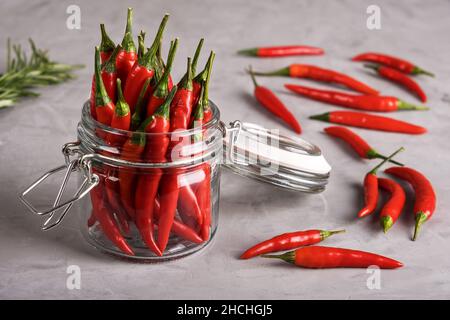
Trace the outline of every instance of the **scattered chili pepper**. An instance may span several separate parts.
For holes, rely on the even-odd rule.
[[[162,174],[162,169],[156,168],[148,172],[142,172],[139,176],[136,188],[135,199],[136,217],[135,219],[136,225],[146,245],[157,255],[161,256],[162,252],[155,241],[153,232],[154,218],[153,209],[154,211],[154,202],[157,194],[158,188]],[[158,133],[158,136],[147,136],[147,146],[145,152],[145,159],[158,163],[166,162],[166,154],[170,139],[167,135],[162,134],[168,133],[170,128],[170,104],[178,88],[174,87],[163,104],[159,108],[156,112],[141,125],[141,129],[148,133]]]
[[[103,193],[103,189],[104,189],[102,185],[99,185],[90,191],[93,209],[97,221],[98,221],[101,228],[106,237],[113,243],[123,252],[128,255],[134,255],[134,253],[121,234],[117,226],[115,221],[112,217],[105,204]]]
[[[422,134],[426,132],[426,128],[402,121],[396,119],[359,112],[343,111],[334,111],[308,117],[311,119],[357,127],[375,130],[413,134]]]
[[[171,44],[167,60],[167,64],[162,77],[156,86],[147,104],[146,109],[146,117],[149,117],[163,104],[167,97],[169,92],[169,78],[171,71],[174,59],[178,45],[178,38],[176,38]]]
[[[332,235],[345,232],[345,230],[330,231],[324,230],[307,230],[305,231],[300,231],[282,234],[257,244],[246,251],[240,256],[240,259],[248,259],[260,255],[273,252],[289,250],[303,246],[313,245],[322,241]]]
[[[392,167],[385,170],[386,173],[405,180],[411,184],[415,192],[415,202],[413,210],[415,217],[415,226],[413,240],[416,240],[420,229],[423,223],[429,220],[432,216],[436,207],[436,195],[430,181],[421,173],[411,168],[407,167],[398,168],[396,167]]]
[[[118,78],[122,80],[122,85],[125,86],[127,77],[133,66],[137,60],[136,48],[133,40],[132,31],[132,15],[133,13],[132,8],[128,8],[127,15],[127,22],[124,36],[121,44],[123,48],[119,53],[117,57],[117,66]]]
[[[249,72],[255,87],[254,94],[259,103],[269,111],[281,119],[291,127],[296,133],[301,134],[301,129],[300,125],[295,117],[271,90],[263,86],[259,86],[253,73],[250,66]]]
[[[351,59],[354,61],[364,61],[378,63],[398,70],[404,73],[416,75],[420,74],[424,74],[429,76],[434,77],[434,74],[425,70],[424,70],[410,62],[399,58],[379,53],[367,52],[369,53],[364,53],[356,56]]]
[[[107,61],[108,61],[113,51],[115,50],[116,46],[115,44],[108,35],[105,29],[105,25],[102,23],[101,25],[100,23],[101,37],[101,41],[99,49],[100,51],[101,62],[102,64]]]
[[[425,104],[427,100],[427,96],[418,83],[403,73],[392,68],[384,66],[378,65],[366,64],[365,67],[370,68],[376,71],[382,77],[391,81],[399,84],[406,88],[411,92],[418,96],[420,100]]]
[[[131,122],[130,129],[133,131],[137,130],[140,125],[141,125],[143,117],[145,117],[145,105],[147,101],[147,97],[146,97],[148,93],[151,80],[152,79],[148,78],[143,85],[139,94],[134,112],[131,118]]]
[[[287,56],[310,55],[320,55],[324,54],[324,50],[321,48],[309,46],[301,45],[294,45],[292,46],[284,46],[266,47],[245,49],[238,51],[238,55],[239,54],[250,56],[263,57],[283,57]]]
[[[116,84],[117,82],[117,87],[118,97],[117,102],[115,106],[115,111],[110,126],[113,128],[123,130],[129,130],[130,126],[131,119],[130,110],[129,106],[124,99],[121,87],[121,80],[117,78]]]
[[[344,93],[336,91],[326,90],[322,90],[291,84],[285,84],[286,88],[296,93],[311,99],[358,110],[382,112],[390,112],[402,110],[427,110],[430,108],[423,106],[418,106],[411,104],[392,96],[356,95]]]
[[[161,38],[169,16],[167,13],[163,18],[161,22],[156,36],[151,46],[143,56],[142,58],[138,60],[128,74],[127,79],[125,85],[124,93],[125,99],[129,105],[132,113],[134,111],[139,94],[142,87],[146,80],[153,77],[155,73],[155,69],[157,61],[156,53],[159,46]]]
[[[385,164],[388,160],[392,158],[398,153],[404,150],[403,146],[397,150],[386,159],[385,159],[366,174],[364,180],[364,193],[365,205],[358,213],[358,217],[361,218],[371,214],[376,208],[379,194],[378,189],[378,181],[377,172],[380,167]]]
[[[342,85],[350,89],[369,95],[378,95],[380,92],[363,83],[347,75],[331,70],[312,65],[298,64],[292,64],[292,65],[275,71],[267,72],[254,72],[255,75],[260,76],[284,76],[298,78],[304,78],[321,81],[321,82],[334,83]]]
[[[195,230],[192,229],[188,226],[184,224],[176,218],[175,218],[173,222],[172,228],[171,230],[175,235],[180,237],[191,242],[199,244],[200,243],[204,242],[204,240],[197,234]],[[158,199],[156,197],[155,202],[154,215],[157,221],[159,218],[161,213],[160,210],[160,203]]]
[[[355,150],[361,158],[368,159],[373,159],[377,158],[382,159],[386,159],[387,157],[379,153],[368,144],[362,137],[358,135],[353,131],[345,127],[337,126],[333,126],[323,129],[327,134],[341,139],[351,146],[353,150]],[[389,162],[402,166],[403,164],[391,159],[390,158]]]
[[[114,112],[115,107],[114,104],[109,97],[106,91],[101,74],[101,70],[99,49],[97,46],[95,49],[95,81],[96,85],[95,96],[95,112],[97,120],[102,123],[106,125],[110,125]]]
[[[402,187],[396,182],[390,179],[378,178],[378,185],[383,189],[387,191],[391,194],[390,199],[386,202],[381,210],[380,217],[380,221],[383,228],[385,234],[393,225],[397,220],[401,213],[405,203],[405,193]]]
[[[261,255],[265,258],[274,258],[281,259],[289,263],[295,264],[297,266],[307,268],[366,268],[372,265],[375,265],[382,269],[394,269],[404,266],[401,262],[376,254],[357,250],[318,246],[311,246],[309,247],[303,247],[293,251],[287,252],[281,255]]]

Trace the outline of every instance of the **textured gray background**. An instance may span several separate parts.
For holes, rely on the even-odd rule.
[[[382,30],[370,31],[366,28],[366,8],[372,1],[146,1],[116,2],[69,1],[1,1],[0,40],[2,53],[8,35],[23,44],[30,35],[40,47],[51,48],[51,58],[68,63],[84,63],[88,67],[78,72],[79,80],[41,90],[41,98],[24,101],[12,108],[0,110],[0,213],[0,298],[175,298],[186,299],[207,298],[283,298],[288,299],[311,298],[371,299],[380,298],[450,298],[450,268],[449,178],[450,68],[449,62],[450,1],[440,1],[375,1],[382,9]],[[277,78],[259,80],[276,90],[302,123],[304,131],[303,137],[319,145],[333,167],[331,182],[324,194],[311,196],[288,193],[223,171],[219,229],[215,241],[205,250],[182,260],[156,265],[129,264],[100,254],[86,244],[78,231],[77,220],[72,213],[57,230],[45,233],[39,230],[40,219],[29,214],[17,199],[17,192],[45,170],[61,163],[60,146],[74,138],[81,107],[90,90],[93,48],[98,42],[98,23],[105,22],[110,33],[117,42],[121,38],[127,5],[135,8],[135,31],[145,28],[151,38],[164,12],[172,13],[165,39],[180,36],[180,46],[175,65],[175,80],[184,72],[184,57],[192,53],[199,37],[206,37],[204,60],[208,50],[215,49],[217,56],[210,96],[221,108],[223,120],[243,119],[273,128],[282,127],[280,123],[258,107],[250,95],[253,87],[243,70],[250,62],[255,68],[268,70],[296,62],[312,63],[342,71],[366,81],[386,94],[397,95],[413,103],[418,101],[403,90],[371,75],[359,64],[348,61],[351,56],[364,51],[373,50],[404,56],[437,74],[437,79],[422,77],[417,78],[429,96],[430,112],[397,113],[391,116],[427,126],[429,134],[413,136],[357,130],[381,151],[388,154],[401,145],[408,149],[398,158],[425,173],[435,185],[439,201],[435,217],[426,224],[418,242],[409,241],[413,223],[410,205],[392,230],[385,236],[381,231],[376,217],[357,222],[355,215],[362,203],[361,182],[364,174],[374,163],[360,160],[345,147],[320,132],[326,124],[307,120],[308,116],[337,108],[299,98],[284,91],[282,86],[286,81],[316,85],[310,82]],[[282,232],[311,228],[343,228],[349,232],[329,240],[325,244],[373,251],[399,259],[407,265],[401,270],[381,272],[381,290],[370,290],[366,288],[367,270],[300,270],[278,261],[259,259],[243,261],[237,259],[242,250],[259,241]],[[328,53],[321,57],[303,57],[262,60],[240,57],[233,54],[237,49],[260,45],[302,43],[324,47]],[[80,4],[82,17],[82,30],[68,30],[65,26],[67,5]],[[72,264],[80,265],[82,273],[82,290],[66,290],[66,267]],[[49,190],[33,198],[40,203],[46,203],[53,191]]]

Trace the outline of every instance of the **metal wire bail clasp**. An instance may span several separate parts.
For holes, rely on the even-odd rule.
[[[44,230],[48,230],[58,225],[62,220],[66,214],[71,208],[75,202],[79,200],[89,193],[99,182],[99,177],[92,172],[92,160],[94,156],[93,154],[89,154],[83,155],[79,149],[79,142],[72,142],[64,145],[62,149],[62,152],[65,158],[65,164],[48,171],[35,181],[20,194],[19,198],[28,208],[32,213],[42,216],[49,216],[41,227]],[[61,185],[51,208],[40,211],[29,201],[25,198],[27,194],[36,188],[48,178],[53,175],[62,171],[65,171]],[[62,203],[60,203],[71,174],[76,171],[81,171],[84,177],[84,180],[72,198]],[[58,210],[63,209],[61,213],[55,216]],[[77,155],[77,157],[73,159],[70,158],[75,155]]]

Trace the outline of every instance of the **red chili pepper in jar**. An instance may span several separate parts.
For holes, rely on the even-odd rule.
[[[336,91],[326,90],[322,90],[291,84],[285,84],[286,88],[296,93],[311,99],[327,103],[341,106],[349,108],[367,111],[384,112],[389,112],[405,110],[427,110],[430,108],[423,106],[418,106],[411,104],[392,96],[382,96],[358,95],[348,94]]]
[[[412,134],[422,134],[426,132],[426,128],[402,121],[391,118],[358,112],[342,111],[334,111],[308,117],[311,119],[356,127],[364,128],[372,130],[378,130],[382,131],[403,133]]]
[[[117,102],[115,106],[115,111],[111,123],[111,127],[116,129],[123,130],[129,130],[130,126],[131,118],[129,105],[126,102],[123,96],[120,79],[117,79],[116,83],[117,87],[118,97]]]
[[[341,139],[351,146],[361,158],[368,159],[375,159],[377,158],[382,159],[386,159],[387,157],[379,153],[366,142],[362,137],[358,135],[353,131],[345,127],[337,126],[332,126],[324,129],[325,132],[329,135]],[[403,164],[391,159],[390,158],[389,162],[402,166]]]
[[[105,29],[105,25],[104,24],[100,24],[101,36],[101,41],[99,49],[100,51],[101,62],[102,64],[107,61],[110,57],[113,51],[115,50],[116,46],[115,44],[108,35]]]
[[[146,117],[150,117],[166,100],[169,93],[169,78],[171,71],[174,59],[178,45],[178,38],[171,42],[170,48],[165,69],[162,77],[156,86],[147,104],[146,109]]]
[[[135,219],[136,225],[146,245],[158,256],[162,256],[162,252],[156,243],[153,232],[154,224],[154,204],[163,170],[156,168],[148,171],[142,171],[139,175],[135,195],[135,204],[136,214]],[[171,91],[166,100],[153,115],[142,124],[141,129],[147,133],[154,134],[147,137],[146,148],[144,155],[145,160],[158,163],[166,162],[166,154],[170,141],[169,136],[163,134],[169,132],[170,128],[170,104],[177,89],[175,86]]]
[[[126,83],[127,77],[132,68],[137,60],[136,48],[133,40],[132,31],[132,15],[133,13],[132,8],[128,8],[127,15],[127,22],[124,36],[121,44],[122,48],[117,57],[117,70],[119,79],[121,79],[123,87]]]
[[[407,181],[411,184],[415,192],[415,201],[413,210],[415,217],[415,226],[413,240],[416,240],[420,229],[424,222],[428,221],[432,216],[436,207],[436,194],[430,181],[421,173],[411,168],[405,167],[399,168],[393,167],[385,170],[386,173]]]
[[[125,85],[124,93],[125,99],[129,105],[133,114],[135,108],[138,97],[141,89],[146,80],[153,77],[155,73],[155,69],[157,62],[156,52],[157,52],[169,15],[166,14],[162,20],[160,24],[159,28],[151,47],[147,51],[142,58],[138,60],[128,74],[127,79]]]
[[[128,235],[130,232],[129,218],[122,205],[120,201],[119,190],[120,190],[119,181],[115,170],[109,169],[106,175],[104,180],[104,184],[107,206],[108,209],[110,209],[110,212],[114,213],[123,233]]]
[[[383,228],[385,234],[393,225],[397,220],[401,213],[404,206],[406,197],[403,188],[396,182],[390,179],[378,178],[378,186],[387,191],[391,194],[390,199],[386,202],[381,210],[380,215],[380,221]]]
[[[203,70],[193,79],[193,96],[194,98],[193,105],[196,106],[198,102],[200,95],[201,88],[205,85],[206,78],[213,65],[215,57],[215,52],[211,51],[208,59]],[[208,103],[208,106],[204,106],[205,110],[204,110],[206,122],[208,122],[212,117],[212,111]]]
[[[310,55],[320,55],[324,54],[324,50],[321,48],[309,46],[301,45],[293,45],[291,46],[283,46],[265,47],[245,49],[238,51],[238,55],[239,54],[250,56],[263,57],[283,57],[287,56]]]
[[[387,257],[372,253],[357,250],[318,246],[311,246],[309,247],[303,247],[293,251],[287,252],[281,255],[263,255],[264,258],[277,258],[304,268],[366,268],[370,266],[375,265],[382,269],[394,269],[404,266],[401,262],[395,260]]]
[[[367,173],[364,179],[364,195],[365,205],[358,213],[358,217],[360,218],[364,217],[373,213],[376,208],[379,194],[378,189],[378,181],[377,172],[380,167],[385,164],[388,160],[392,158],[398,153],[404,150],[404,147],[400,148]]]
[[[289,233],[285,233],[277,236],[270,239],[257,244],[246,251],[240,256],[240,259],[247,259],[264,254],[273,252],[289,250],[303,246],[313,245],[322,241],[334,234],[341,233],[345,232],[345,230],[329,231],[325,230],[307,230],[305,231],[298,231]]]
[[[117,79],[116,58],[122,47],[119,44],[114,50],[111,55],[109,59],[103,64],[101,73],[103,82],[105,86],[106,91],[111,100],[115,102],[117,98]]]
[[[200,74],[196,76],[196,72],[197,68],[198,60],[200,56],[201,50],[203,46],[204,40],[205,39],[201,38],[197,46],[192,60],[191,71],[191,76],[193,80],[193,84],[194,100],[193,104],[195,107],[196,103],[197,105],[198,95],[200,91],[201,84],[206,77],[206,65],[205,68]],[[183,83],[186,79],[186,75],[185,73],[181,79],[180,78],[179,84]],[[202,73],[205,72],[204,76]]]
[[[95,96],[95,112],[97,121],[98,121],[105,125],[110,125],[114,112],[115,108],[114,104],[109,97],[106,91],[101,74],[101,70],[99,49],[97,46],[95,49],[95,81],[96,85]]]
[[[303,78],[315,80],[328,83],[336,83],[358,92],[369,95],[378,95],[380,92],[363,83],[347,75],[331,70],[312,65],[298,64],[293,64],[289,66],[275,71],[267,72],[254,72],[255,75],[260,76],[284,76],[296,78]]]
[[[275,94],[269,89],[258,84],[252,70],[250,65],[249,71],[249,75],[250,74],[255,87],[254,92],[255,97],[261,105],[273,114],[281,119],[292,128],[295,132],[299,134],[301,133],[301,129],[300,125],[295,117],[287,108]]]
[[[151,81],[152,79],[148,78],[145,82],[142,87],[137,100],[135,109],[133,114],[131,118],[130,131],[134,131],[138,129],[142,122],[142,120],[145,116],[145,110],[148,99],[149,90]]]
[[[418,83],[403,73],[392,68],[378,65],[366,64],[365,67],[370,68],[376,71],[382,77],[398,84],[404,87],[417,96],[425,104],[427,100],[427,97],[425,93]]]
[[[101,183],[93,189],[90,193],[92,202],[93,210],[96,219],[99,223],[101,229],[107,238],[117,247],[123,252],[128,255],[134,255],[134,253],[121,234],[117,226],[115,221],[108,210],[104,199],[103,190],[104,189],[102,183]]]
[[[364,61],[376,63],[384,65],[395,69],[407,74],[417,75],[420,74],[424,74],[433,77],[435,76],[432,73],[422,69],[421,68],[406,60],[384,54],[371,52],[367,52],[356,56],[351,59],[354,61]]]

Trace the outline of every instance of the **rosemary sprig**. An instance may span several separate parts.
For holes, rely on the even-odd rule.
[[[31,50],[31,55],[29,59],[20,45],[12,44],[8,37],[7,44],[7,51],[6,72],[0,76],[0,108],[8,107],[13,105],[22,97],[36,97],[40,94],[33,90],[36,87],[58,84],[74,78],[73,70],[84,67],[81,65],[67,65],[56,62],[49,59],[46,51],[37,48],[34,43],[33,40],[29,39]]]

